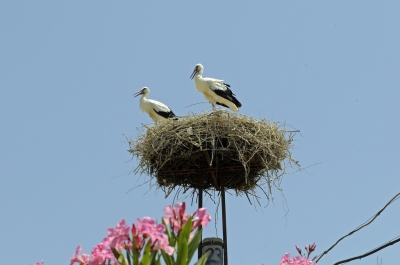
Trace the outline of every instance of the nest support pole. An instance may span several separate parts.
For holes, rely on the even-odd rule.
[[[201,178],[200,177],[199,182],[198,197],[198,208],[202,208],[203,206],[203,191],[202,187],[203,183],[203,179]],[[198,259],[200,259],[202,255],[202,226],[199,227],[199,228],[201,231],[201,239],[200,243],[198,247]]]
[[[211,169],[211,174],[213,179],[214,185],[216,189],[219,189],[219,187],[214,169],[212,165],[212,162],[209,155],[208,151],[204,151],[204,154],[205,156],[210,169]]]
[[[222,214],[223,232],[223,236],[224,256],[224,265],[228,265],[228,256],[227,241],[227,237],[226,218],[226,212],[225,193],[225,172],[222,172],[221,181],[221,192]]]
[[[223,264],[228,265],[228,259],[227,238],[226,214],[225,186],[225,172],[223,169],[221,172],[221,177],[220,186],[218,183],[216,175],[217,171],[215,169],[212,165],[212,164],[208,151],[204,151],[205,156],[210,169],[211,169],[210,172],[212,176],[214,182],[215,188],[221,192],[222,215],[223,237],[224,260]],[[202,208],[203,207],[202,200],[203,195],[202,188],[202,184],[203,179],[201,178],[199,179],[198,200],[198,208]],[[201,242],[198,248],[198,259],[200,259],[202,255],[202,244]]]

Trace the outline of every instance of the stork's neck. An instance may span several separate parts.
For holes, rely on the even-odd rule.
[[[142,112],[145,112],[145,106],[149,104],[148,103],[147,97],[148,93],[144,93],[144,95],[143,93],[140,99],[140,108]]]
[[[147,99],[148,93],[144,93],[141,97],[141,101],[140,99],[141,102],[147,101]]]
[[[195,76],[195,79],[202,79],[203,70],[202,69],[198,71]]]

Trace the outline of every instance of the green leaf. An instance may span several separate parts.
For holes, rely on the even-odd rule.
[[[131,256],[130,250],[126,250],[126,257],[128,261],[128,264],[131,265],[132,265]]]
[[[115,248],[111,248],[113,254],[116,259],[118,260],[119,256],[121,255]]]
[[[206,262],[210,254],[210,252],[206,252],[195,264],[196,265],[205,265]]]
[[[182,241],[183,242],[178,242],[178,247],[177,256],[176,265],[186,265],[187,255],[188,257],[188,247],[187,243]]]
[[[199,245],[202,239],[202,229],[198,228],[188,246],[188,251],[187,264],[189,264],[194,254],[198,248]]]
[[[167,265],[175,265],[175,261],[174,263],[173,258],[166,253],[164,253],[166,252],[162,250],[161,252],[163,259],[166,264]]]
[[[166,227],[166,231],[164,233],[168,236],[169,242],[169,246],[175,247],[176,241],[175,235],[174,234],[172,230],[171,232],[171,227],[166,225],[166,224],[163,218],[162,219],[162,224]]]
[[[112,251],[114,255],[118,262],[122,265],[127,265],[126,261],[125,260],[124,256],[121,252],[116,250],[115,248],[111,248]]]
[[[164,218],[162,218],[162,223],[166,228],[165,235],[166,233],[169,238],[170,236],[170,230],[167,228],[169,228],[166,224],[164,220]]]
[[[156,259],[157,253],[160,251],[153,251],[155,252],[151,252],[150,259],[150,263],[148,264],[152,265],[156,265]]]
[[[118,262],[122,265],[127,265],[126,261],[124,257],[124,255],[120,255],[119,259],[118,257]]]
[[[177,260],[176,265],[187,265],[188,249],[188,243],[192,225],[192,217],[189,217],[189,218],[180,232],[178,238],[177,258]]]
[[[141,265],[149,265],[150,259],[150,251],[151,241],[149,238],[148,241],[144,249],[143,256],[142,255]]]
[[[157,256],[156,265],[161,265],[160,256],[160,255]]]
[[[139,254],[138,250],[136,246],[136,243],[134,235],[133,234],[132,243],[132,255],[133,265],[139,265]]]

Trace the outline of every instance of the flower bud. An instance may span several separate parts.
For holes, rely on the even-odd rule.
[[[296,245],[295,245],[297,252],[301,255],[303,254],[300,252],[302,252],[300,248]]]
[[[312,252],[316,249],[316,245],[315,242],[309,247],[310,251],[311,252]]]

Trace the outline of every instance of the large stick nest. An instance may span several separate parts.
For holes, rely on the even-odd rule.
[[[294,163],[298,165],[296,160],[292,159],[290,151],[293,138],[293,132],[288,132],[282,124],[269,122],[265,119],[257,120],[247,116],[229,113],[223,110],[183,117],[178,120],[167,120],[152,126],[145,126],[137,139],[129,142],[132,155],[138,159],[139,164],[134,172],[148,174],[157,180],[157,185],[163,189],[168,194],[177,186],[183,187],[184,190],[201,188],[206,191],[219,190],[223,180],[225,189],[233,189],[239,194],[253,191],[258,187],[267,185],[269,194],[272,186],[279,187],[280,179],[288,165]]]

